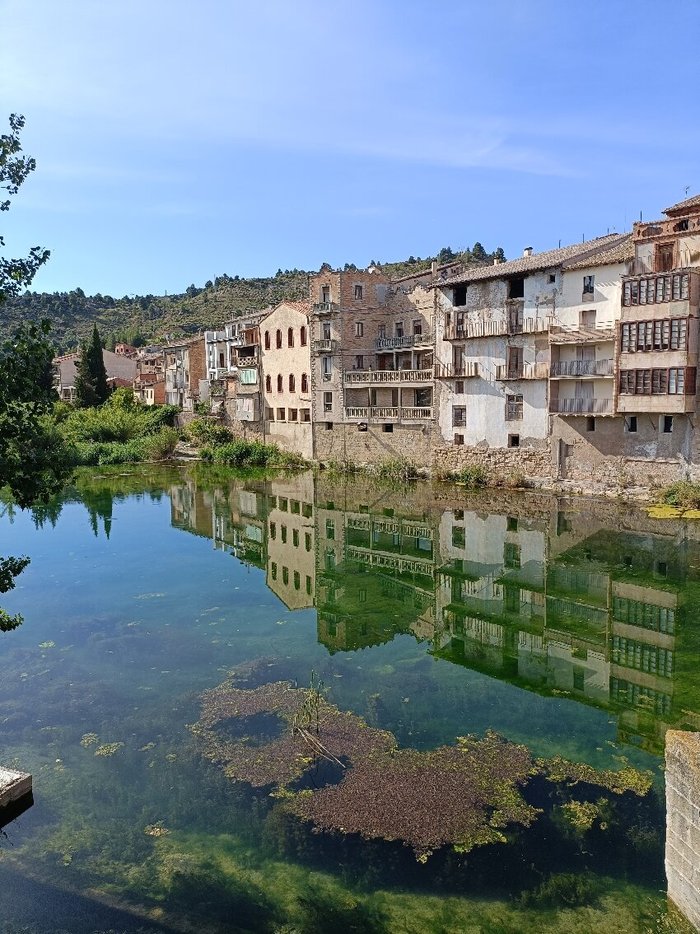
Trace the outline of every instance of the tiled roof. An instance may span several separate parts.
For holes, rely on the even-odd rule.
[[[618,244],[601,250],[582,259],[578,259],[564,263],[564,269],[580,269],[595,266],[599,266],[626,262],[634,258],[635,252],[631,234],[626,234]]]
[[[522,257],[495,265],[474,267],[444,279],[435,281],[436,285],[441,286],[493,279],[532,272],[562,265],[568,260],[582,259],[586,256],[617,246],[620,241],[629,235],[611,234],[588,241]]]
[[[700,208],[700,194],[698,194],[675,204],[663,210],[666,215],[684,213],[688,212],[695,208]]]

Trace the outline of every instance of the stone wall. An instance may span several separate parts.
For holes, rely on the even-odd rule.
[[[504,476],[515,473],[523,474],[526,479],[543,483],[551,481],[553,475],[551,451],[548,441],[539,441],[531,446],[523,446],[516,448],[496,448],[441,445],[434,448],[432,462],[432,470],[438,476],[451,472],[457,472],[465,467],[477,464]]]
[[[433,422],[424,426],[394,424],[392,432],[384,431],[381,425],[369,425],[366,431],[360,431],[358,424],[328,423],[334,426],[329,430],[324,423],[314,424],[314,458],[323,463],[348,461],[358,465],[375,464],[404,457],[418,466],[427,467],[431,464],[435,430]]]
[[[666,797],[667,809],[666,870],[669,898],[698,930],[700,930],[700,733],[669,731],[666,735]]]

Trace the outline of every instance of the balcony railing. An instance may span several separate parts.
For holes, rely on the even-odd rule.
[[[550,400],[549,411],[553,414],[613,414],[613,402],[612,398],[592,398],[563,398]]]
[[[372,421],[396,420],[415,421],[420,421],[433,418],[433,407],[408,407],[386,406],[371,406],[369,407],[345,407],[345,416],[347,420]]]
[[[317,352],[333,352],[337,350],[338,346],[338,340],[327,338],[313,340],[313,349]]]
[[[432,333],[421,333],[423,334],[406,335],[398,337],[380,337],[375,340],[375,349],[380,350],[408,349],[432,343]]]
[[[477,377],[480,375],[479,364],[476,362],[468,362],[458,366],[445,364],[436,364],[434,368],[434,374],[436,379],[448,379],[453,378],[460,379]]]
[[[312,307],[314,313],[321,314],[325,314],[334,312],[338,309],[337,303],[329,301],[314,303]]]
[[[614,374],[614,362],[611,358],[601,360],[577,360],[551,363],[550,368],[550,375],[552,378],[559,377],[572,377],[577,378],[589,376],[594,377],[612,377]]]
[[[570,326],[553,325],[550,330],[550,342],[559,344],[566,343],[579,343],[612,341],[615,337],[615,324],[611,321],[598,323],[594,327],[578,326]]]
[[[467,321],[452,324],[444,329],[443,340],[464,340],[474,338],[504,335],[545,333],[550,330],[551,322],[551,316],[544,317],[530,317],[517,321],[510,320],[506,317],[501,317],[495,320]]]
[[[433,369],[416,370],[410,369],[366,371],[345,371],[343,377],[345,385],[368,384],[419,383],[433,381]]]
[[[496,368],[496,380],[544,379],[547,379],[549,374],[548,365],[545,363],[536,363],[534,364],[525,364],[518,367],[513,367],[506,365],[498,365]]]

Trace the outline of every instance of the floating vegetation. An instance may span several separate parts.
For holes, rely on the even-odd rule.
[[[44,649],[49,649],[55,647],[56,644],[55,641],[44,641],[46,642],[39,643],[39,648]]]
[[[120,749],[124,747],[124,742],[115,742],[98,746],[94,754],[97,757],[110,757],[116,753]]]
[[[222,767],[228,778],[260,788],[274,786],[273,794],[283,800],[283,807],[299,819],[311,822],[317,831],[335,831],[371,839],[401,842],[411,847],[419,860],[424,862],[432,852],[447,845],[462,853],[482,845],[506,842],[509,829],[529,827],[542,812],[527,801],[525,792],[531,779],[538,776],[557,786],[564,801],[568,821],[584,832],[596,822],[604,829],[598,808],[575,802],[572,790],[578,785],[592,785],[618,795],[630,792],[643,796],[651,789],[652,775],[626,767],[619,771],[599,771],[585,764],[570,762],[562,758],[533,760],[526,747],[505,740],[492,731],[482,738],[460,737],[456,744],[427,751],[399,747],[393,734],[369,726],[360,716],[339,710],[324,697],[322,683],[313,680],[311,688],[299,688],[287,681],[275,681],[248,688],[236,686],[241,676],[251,681],[256,669],[248,666],[234,671],[226,682],[202,696],[202,717],[191,729],[202,744],[205,756]],[[333,774],[333,780],[318,781],[319,764],[326,775]],[[308,778],[316,770],[316,782]]]
[[[156,837],[162,837],[168,835],[171,831],[164,826],[162,821],[147,825],[144,829],[144,833],[149,836]]]
[[[95,733],[87,733],[82,736],[80,743],[84,748],[88,748],[98,742],[98,735]]]

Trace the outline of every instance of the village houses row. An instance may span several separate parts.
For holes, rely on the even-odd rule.
[[[417,275],[391,280],[378,269],[335,271],[325,268],[309,279],[308,301],[285,301],[267,311],[241,316],[221,329],[165,346],[158,368],[139,368],[134,392],[144,401],[165,401],[189,412],[203,402],[238,434],[272,443],[313,460],[368,463],[404,456],[420,466],[447,471],[475,462],[537,478],[643,484],[700,475],[700,459],[695,432],[698,319],[700,304],[700,195],[667,208],[661,221],[635,223],[631,233],[610,235],[538,254],[527,247],[519,259],[483,266],[437,266]]]

